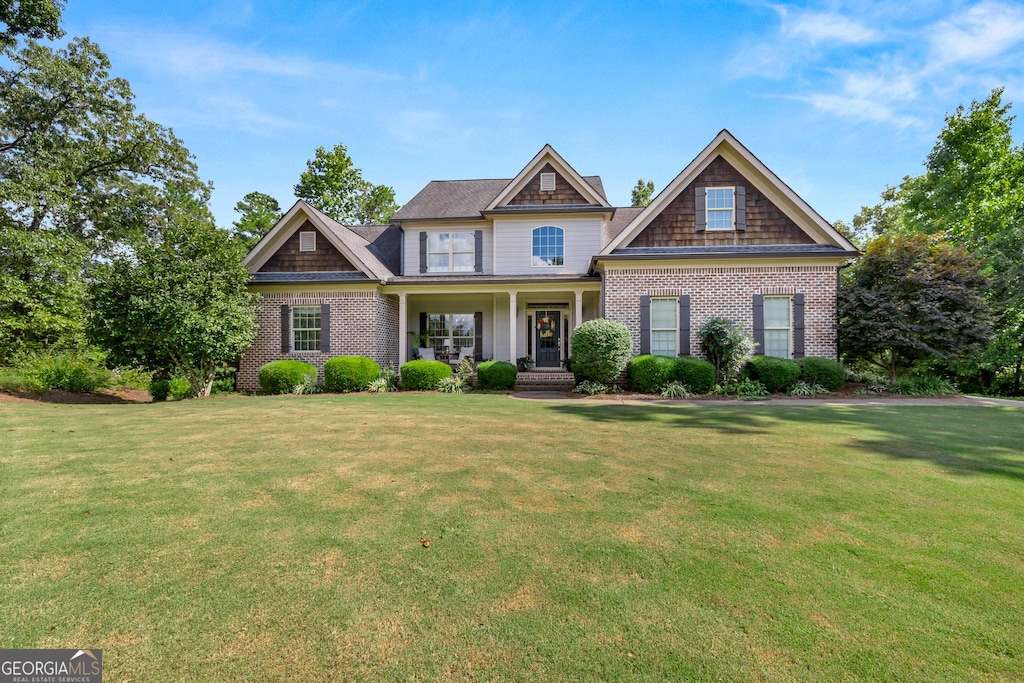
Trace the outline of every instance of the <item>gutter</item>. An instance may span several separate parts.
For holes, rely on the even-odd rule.
[[[796,251],[792,252],[720,252],[617,254],[599,255],[592,257],[589,272],[598,272],[597,264],[601,261],[696,260],[708,260],[737,258],[741,259],[752,258],[762,259],[767,258],[823,258],[840,257],[853,258],[858,256],[862,253],[858,251],[811,252],[807,251]]]

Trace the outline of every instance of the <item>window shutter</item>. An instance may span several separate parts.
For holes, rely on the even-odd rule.
[[[651,296],[640,296],[640,354],[650,354],[651,320],[651,313],[650,309],[651,303]]]
[[[427,316],[427,312],[421,312],[419,315],[419,334],[421,335],[428,331]],[[420,342],[417,338],[417,348]]]
[[[765,336],[764,331],[764,296],[761,294],[753,294],[753,335],[754,341],[757,345],[753,355],[764,355]]]
[[[803,358],[805,355],[805,317],[804,313],[805,295],[801,293],[796,293],[793,297],[793,358]]]
[[[483,230],[477,230],[474,232],[475,252],[475,264],[474,271],[480,273],[483,271]]]
[[[740,231],[746,231],[745,186],[737,186],[734,190],[735,212],[735,230]]]
[[[330,304],[325,303],[321,305],[321,321],[320,344],[320,351],[324,353],[331,353],[331,339]]]
[[[420,252],[419,256],[420,270],[421,274],[427,272],[427,233],[423,231],[419,232],[420,238]]]
[[[695,232],[702,232],[706,230],[707,223],[706,212],[706,188],[698,186],[695,190]]]
[[[290,324],[290,306],[286,305],[281,305],[281,351],[284,355],[291,351]]]
[[[474,360],[478,362],[483,360],[482,348],[483,344],[483,313],[478,311],[474,313]]]
[[[691,355],[690,346],[690,299],[689,295],[680,295],[679,300],[679,356],[687,356]]]

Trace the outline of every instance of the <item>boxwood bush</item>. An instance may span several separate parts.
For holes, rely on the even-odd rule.
[[[706,394],[712,391],[715,384],[715,369],[713,364],[706,360],[685,356],[674,359],[673,379],[686,385],[694,394]]]
[[[179,400],[192,396],[192,388],[188,381],[184,378],[178,377],[178,378],[155,380],[150,383],[149,388],[150,393],[154,402],[164,401],[169,398],[173,400]]]
[[[765,356],[755,356],[748,361],[746,370],[751,379],[761,382],[769,393],[789,393],[800,378],[800,366],[794,361],[789,359]]]
[[[660,392],[668,384],[674,380],[675,358],[666,356],[659,356],[646,354],[632,358],[629,362],[628,368],[631,387],[636,391],[643,393],[655,394]]]
[[[572,350],[571,369],[577,383],[587,380],[605,384],[613,384],[626,368],[632,352],[632,341],[628,328],[623,324],[605,319],[598,318],[583,323],[573,331],[571,339]]]
[[[479,364],[476,369],[478,388],[492,390],[514,390],[517,376],[517,369],[515,365],[504,361],[486,361]]]
[[[812,385],[817,384],[831,391],[837,391],[843,388],[846,374],[843,366],[838,362],[818,357],[807,357],[797,362],[801,369],[800,380]]]
[[[404,363],[400,368],[402,390],[432,390],[436,389],[439,381],[454,374],[451,367],[442,361],[419,359]]]
[[[297,360],[277,360],[265,364],[258,370],[258,380],[262,390],[269,394],[277,394],[292,393],[296,387],[310,381],[315,381],[318,374],[317,368],[310,364]]]
[[[349,392],[365,390],[369,384],[380,376],[381,369],[378,363],[370,358],[362,356],[339,356],[326,361],[324,368],[324,390],[330,392]]]

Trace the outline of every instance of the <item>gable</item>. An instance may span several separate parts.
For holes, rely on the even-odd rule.
[[[359,270],[349,260],[336,249],[322,232],[307,219],[277,250],[259,269],[258,272],[342,272]],[[316,250],[311,252],[300,251],[300,233],[310,231],[316,232]]]
[[[560,173],[549,163],[545,164],[506,205],[583,205],[590,204],[590,201],[586,198]],[[555,189],[551,191],[541,191],[541,173],[553,173],[555,177]]]
[[[549,145],[545,145],[508,185],[493,198],[484,211],[491,211],[500,207],[548,205],[579,205],[611,208],[603,194],[603,187],[599,179],[589,181],[580,175]],[[555,189],[551,191],[542,191],[540,187],[542,173],[555,173]]]
[[[721,156],[714,159],[680,194],[663,208],[629,245],[633,247],[676,247],[693,246],[815,244],[814,240],[755,186]],[[746,231],[727,230],[722,231],[710,230],[695,231],[696,191],[697,187],[745,187]]]

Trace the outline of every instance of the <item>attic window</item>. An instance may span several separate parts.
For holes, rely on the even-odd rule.
[[[316,237],[317,233],[314,231],[301,231],[299,234],[299,252],[316,252]]]
[[[732,230],[734,226],[734,188],[728,187],[726,188],[707,188],[706,194],[707,200],[706,206],[707,210],[707,230]]]
[[[540,173],[540,191],[555,191],[555,173]]]

